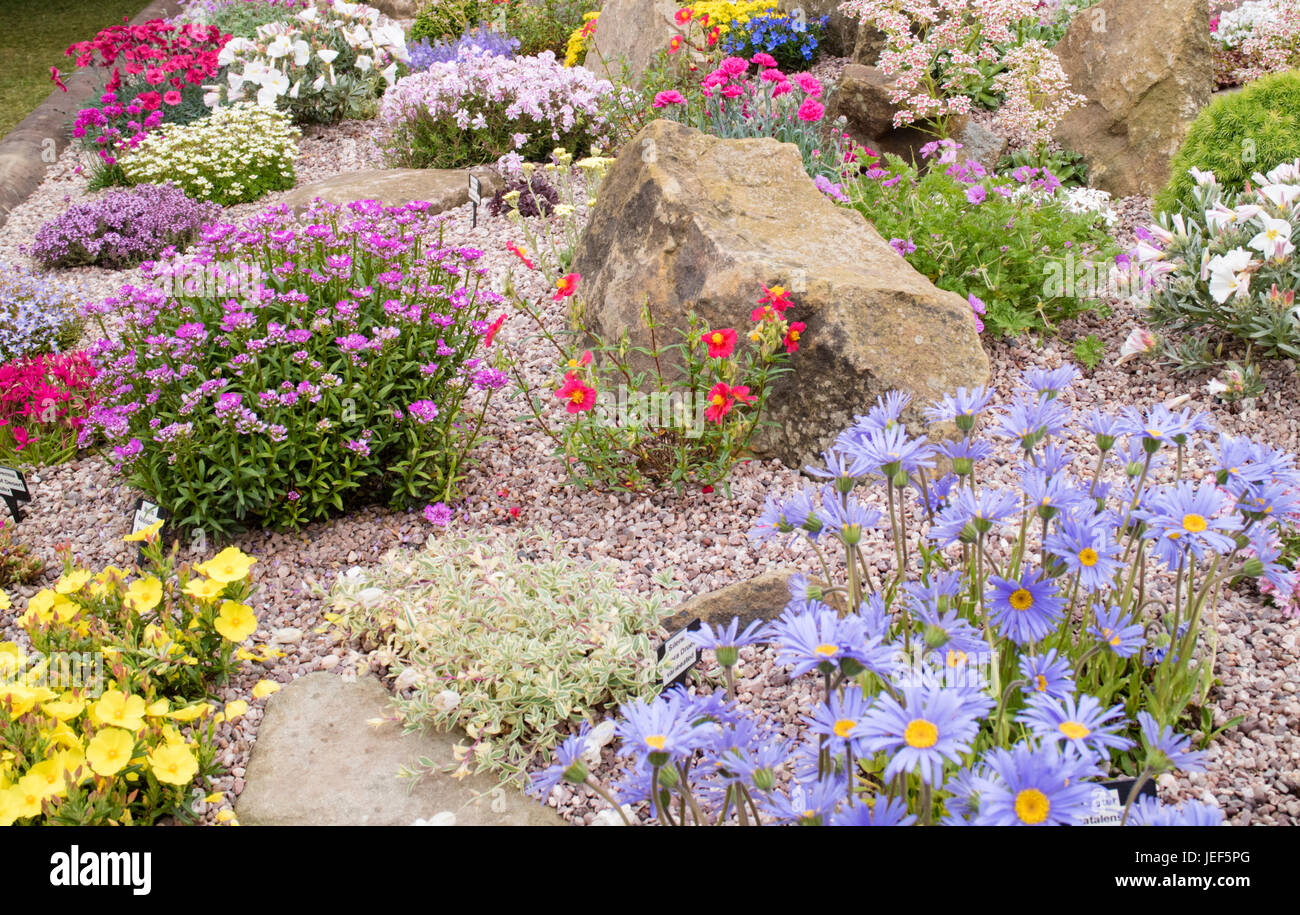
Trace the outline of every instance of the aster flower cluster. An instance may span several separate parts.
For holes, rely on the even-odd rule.
[[[0,269],[0,361],[8,361],[21,356],[60,351],[74,345],[81,334],[74,287],[17,265],[1,264]]]
[[[504,58],[475,47],[460,47],[456,59],[430,65],[427,69],[402,78],[384,94],[379,113],[388,133],[388,153],[394,163],[411,167],[458,167],[481,164],[515,153],[528,161],[537,161],[557,145],[583,155],[593,144],[606,145],[610,128],[602,106],[616,91],[612,83],[581,67],[565,67],[550,50],[536,56]]]
[[[348,118],[372,116],[380,93],[396,81],[399,66],[410,63],[403,30],[369,5],[336,1],[323,5],[308,5],[287,21],[274,21],[258,26],[255,38],[233,37],[222,49],[218,62],[225,68],[225,80],[209,87],[204,101],[213,108],[255,95],[257,104],[286,110],[298,123],[332,123]]]
[[[223,531],[249,524],[295,527],[344,508],[345,500],[386,498],[395,505],[451,500],[493,392],[505,379],[484,357],[499,296],[481,287],[480,250],[440,244],[440,223],[425,202],[390,208],[371,200],[340,207],[318,200],[297,215],[285,205],[270,208],[241,224],[210,224],[191,255],[145,264],[146,285],[125,285],[118,295],[86,308],[93,317],[114,316],[123,324],[120,338],[99,340],[92,353],[103,374],[104,400],[93,411],[83,435],[102,434],[109,454],[131,481],[172,512],[178,527]],[[474,402],[479,419],[469,421],[462,408]],[[223,283],[209,280],[227,270]]]
[[[742,22],[731,20],[726,37],[722,41],[721,50],[727,55],[747,58],[757,53],[765,53],[775,58],[778,67],[792,69],[809,65],[815,60],[829,17],[810,18],[805,15],[773,10],[759,13]]]
[[[1226,190],[1212,173],[1193,170],[1192,202],[1175,213],[1160,213],[1156,223],[1137,233],[1138,242],[1126,259],[1150,288],[1146,314],[1152,323],[1179,337],[1165,354],[1184,365],[1197,367],[1214,363],[1224,343],[1277,358],[1300,358],[1300,322],[1295,301],[1300,285],[1297,272],[1296,227],[1300,225],[1300,159],[1253,175],[1248,189],[1236,194]]]
[[[456,39],[433,42],[427,38],[422,38],[409,45],[409,65],[412,72],[425,70],[434,63],[444,63],[456,60],[462,48],[471,48],[486,54],[508,58],[513,56],[519,47],[519,40],[491,29],[475,28]]]
[[[168,248],[182,250],[195,240],[202,226],[218,217],[221,209],[210,203],[192,200],[173,184],[145,184],[127,189],[117,189],[91,202],[75,204],[40,227],[26,252],[48,269],[91,264],[116,269],[135,265],[161,254]]]
[[[1204,754],[1176,729],[1213,679],[1215,629],[1207,624],[1222,583],[1243,576],[1289,585],[1294,576],[1277,562],[1280,534],[1300,516],[1300,478],[1293,455],[1227,435],[1205,448],[1199,439],[1211,428],[1205,415],[1159,406],[1075,417],[1067,399],[1078,370],[1026,371],[1020,392],[999,410],[986,389],[959,389],[923,411],[932,428],[951,438],[912,434],[902,419],[909,397],[891,393],[842,433],[810,475],[821,482],[782,498],[770,496],[751,534],[758,540],[799,537],[812,547],[821,574],[792,576],[790,604],[769,626],[706,628],[690,636],[725,668],[727,691],[701,697],[674,689],[653,702],[624,704],[618,730],[631,763],[618,778],[618,801],[649,804],[649,815],[663,823],[746,822],[865,825],[921,823],[1008,825],[1078,824],[1091,813],[1095,780],[1136,771],[1130,798],[1162,771],[1201,769]],[[732,672],[743,648],[767,643],[793,676],[820,680],[820,696],[799,739],[773,733],[736,701]],[[1144,802],[1125,811],[1126,822],[1200,824],[1220,821],[1218,809],[1195,803],[1178,808]],[[1004,454],[1019,455],[1015,488],[980,483],[983,468]],[[1092,434],[1096,460],[1078,463],[1061,437],[1076,426]],[[864,543],[883,540],[894,547],[892,570],[882,572],[865,559]],[[1193,456],[1212,467],[1209,479],[1193,484],[1183,473]]]

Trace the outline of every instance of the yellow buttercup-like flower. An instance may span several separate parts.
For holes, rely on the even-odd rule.
[[[250,607],[246,605],[232,601],[226,599],[222,604],[214,625],[218,633],[232,642],[242,642],[255,632],[257,627],[257,620]]]
[[[125,542],[143,542],[152,539],[159,531],[163,525],[163,519],[160,519],[152,524],[132,534],[129,534],[124,537]]]
[[[72,594],[81,590],[91,578],[90,570],[80,569],[75,569],[71,572],[64,574],[55,585],[55,591],[59,594]]]
[[[85,708],[86,704],[84,700],[78,698],[70,692],[66,692],[57,700],[44,703],[41,708],[45,713],[59,721],[66,721],[76,718]]]
[[[131,733],[120,728],[108,727],[96,734],[87,747],[85,756],[88,764],[95,773],[105,777],[115,775],[130,762],[135,743],[135,739]]]
[[[267,679],[262,679],[256,684],[252,690],[253,697],[257,699],[264,699],[276,692],[280,689],[280,684],[274,681]]]
[[[187,583],[184,589],[185,593],[205,602],[213,600],[222,594],[226,584],[215,580],[209,579],[192,578]]]
[[[29,712],[39,703],[55,698],[58,694],[46,687],[30,687],[25,684],[16,682],[6,684],[0,682],[0,704],[7,704],[10,708],[10,718],[15,719]]]
[[[243,700],[236,700],[226,704],[224,710],[224,714],[227,721],[232,721],[246,714],[249,707],[247,702]]]
[[[208,703],[200,703],[196,705],[174,710],[168,713],[166,717],[172,720],[183,722],[187,722],[192,721],[211,712],[213,707]]]
[[[0,611],[11,609],[12,604],[10,599],[3,589],[0,589]]]
[[[26,658],[24,653],[18,645],[11,641],[0,642],[0,681],[9,681],[15,678],[18,672],[24,669],[26,665]]]
[[[163,590],[161,581],[155,577],[151,576],[149,578],[136,580],[128,586],[125,598],[125,602],[137,613],[141,614],[149,611],[156,607],[161,601],[163,596]]]
[[[61,797],[65,795],[67,786],[64,770],[60,759],[54,757],[43,761],[31,767],[28,772],[26,777],[38,779],[38,784],[42,785],[43,797]]]
[[[184,786],[188,784],[198,772],[198,763],[193,753],[185,745],[168,744],[150,753],[148,759],[150,767],[157,780],[168,784]]]
[[[167,698],[162,698],[149,705],[146,709],[146,715],[149,717],[162,717],[167,715],[169,710],[169,702]]]
[[[8,790],[8,804],[0,800],[0,826],[13,824],[14,820],[38,816],[40,815],[42,798],[40,779],[26,776]]]
[[[101,724],[126,729],[133,732],[143,727],[146,704],[141,696],[127,695],[117,690],[107,690],[92,708],[92,719]]]
[[[210,560],[196,567],[201,573],[217,582],[230,583],[242,580],[248,576],[252,566],[257,560],[244,554],[236,547],[231,546],[224,549]]]
[[[28,602],[27,610],[19,623],[26,628],[37,623],[45,625],[53,620],[52,608],[58,596],[56,592],[50,589],[43,589],[31,598]]]

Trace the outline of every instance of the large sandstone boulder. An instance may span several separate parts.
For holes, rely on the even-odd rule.
[[[626,64],[631,77],[639,77],[661,49],[666,47],[671,36],[675,15],[682,5],[674,0],[607,0],[602,7],[595,31],[588,40],[584,66],[603,77],[612,78],[620,75],[622,65]]]
[[[690,307],[709,325],[746,328],[762,286],[782,285],[794,291],[787,319],[807,324],[800,348],[773,390],[769,416],[777,423],[754,443],[759,453],[799,466],[813,458],[881,394],[897,387],[915,395],[911,418],[918,421],[921,406],[956,387],[987,383],[990,371],[966,300],[935,287],[889,247],[858,212],[835,205],[809,180],[796,147],[769,139],[722,140],[669,120],[656,120],[628,144],[607,175],[574,259],[590,330],[608,340],[627,330],[634,346],[649,346],[648,333],[639,315],[647,300],[660,324],[682,327]]]
[[[377,200],[389,206],[400,206],[412,201],[430,202],[433,212],[442,212],[465,204],[469,199],[469,175],[475,175],[480,179],[482,201],[486,200],[503,186],[500,176],[488,167],[478,167],[470,169],[371,169],[344,173],[293,188],[281,201],[292,207],[304,207],[317,196],[333,204],[345,204],[361,200]]]
[[[1208,103],[1214,86],[1208,7],[1203,0],[1165,0],[1157,5],[1144,0],[1104,0],[1079,14],[1055,49],[1075,91],[1087,96],[1088,104],[1069,113],[1055,132],[1062,145],[1083,155],[1089,166],[1090,183],[1117,196],[1154,193],[1167,183],[1170,163],[1197,112]]]

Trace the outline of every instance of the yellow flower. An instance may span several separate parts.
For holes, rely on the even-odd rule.
[[[0,611],[11,609],[12,605],[10,599],[3,589],[0,589]]]
[[[165,744],[169,744],[186,745],[185,737],[172,725],[166,725],[161,729]]]
[[[277,682],[266,679],[262,679],[256,684],[252,690],[253,697],[260,700],[268,697],[279,690],[280,686]]]
[[[150,539],[159,532],[164,523],[163,518],[159,520],[135,533],[127,535],[123,538],[127,542],[142,542]]]
[[[235,700],[227,704],[224,710],[224,714],[227,721],[233,721],[247,713],[248,709],[248,703],[243,700]]]
[[[86,762],[84,754],[80,748],[64,750],[56,756],[69,784],[82,784],[90,778],[91,772]]]
[[[54,728],[46,731],[53,745],[61,746],[69,750],[74,750],[79,753],[83,750],[81,739],[65,722],[58,722]]]
[[[15,719],[29,712],[38,703],[55,698],[58,694],[44,687],[30,687],[21,683],[0,684],[0,704],[8,704],[10,708],[10,717]]]
[[[13,820],[40,816],[42,796],[39,780],[25,777],[7,791],[9,798],[8,803],[0,802],[0,825],[12,824]]]
[[[52,608],[58,595],[52,589],[44,589],[29,599],[27,610],[20,622],[25,627],[32,625],[37,622],[43,625],[53,621]]]
[[[167,715],[169,710],[169,702],[167,698],[162,698],[147,706],[145,714],[149,717],[161,717]]]
[[[200,703],[196,705],[174,710],[168,713],[166,717],[172,720],[183,722],[189,722],[207,714],[212,711],[212,706],[207,703]]]
[[[257,620],[249,606],[227,600],[222,603],[219,614],[214,624],[217,632],[230,641],[238,643],[243,641],[255,632],[257,625]]]
[[[91,716],[96,723],[123,728],[133,732],[139,730],[143,725],[146,704],[141,696],[127,695],[117,690],[109,690],[104,692],[100,699],[92,708]]]
[[[158,780],[167,784],[184,786],[190,782],[198,771],[198,763],[192,752],[184,745],[168,744],[149,754],[148,761],[153,773]]]
[[[66,781],[64,769],[59,758],[55,757],[46,760],[31,767],[24,779],[20,779],[20,784],[27,778],[35,779],[41,787],[43,797],[63,797],[66,793]]]
[[[63,575],[55,585],[55,591],[60,594],[72,594],[81,590],[91,578],[90,570],[77,569]]]
[[[200,579],[192,578],[187,583],[184,589],[186,593],[204,602],[210,601],[221,595],[225,587],[224,583],[209,579]]]
[[[66,692],[57,700],[44,703],[41,708],[45,713],[59,721],[66,721],[76,718],[84,709],[86,704],[84,700],[77,698],[72,692]]]
[[[162,582],[155,577],[151,576],[148,578],[135,581],[128,586],[125,598],[126,604],[137,613],[141,614],[153,609],[161,602],[163,595]]]
[[[97,733],[88,746],[85,755],[88,765],[95,773],[105,777],[115,775],[130,762],[135,742],[133,735],[127,731],[117,727],[108,727]]]
[[[59,593],[55,599],[50,612],[52,619],[60,623],[67,623],[73,620],[80,611],[80,606]]]
[[[257,560],[244,554],[236,547],[231,546],[224,549],[210,560],[196,567],[198,571],[217,582],[228,583],[242,580],[249,575],[252,566]]]
[[[230,823],[233,825],[239,825],[235,819],[234,811],[227,808],[219,811],[216,818],[219,823]]]
[[[11,641],[0,642],[0,681],[8,681],[14,678],[18,672],[24,669],[26,665],[26,658],[24,653],[18,645]]]
[[[212,804],[221,802],[224,798],[224,792],[212,792],[204,798],[205,803]]]

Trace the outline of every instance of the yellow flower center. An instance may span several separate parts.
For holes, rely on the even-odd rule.
[[[822,657],[833,657],[838,651],[837,645],[827,643],[817,645],[813,652]]]
[[[833,730],[836,736],[840,738],[847,738],[856,725],[856,721],[849,719],[840,719],[835,722]]]
[[[1041,674],[1036,676],[1034,681],[1036,690],[1042,692],[1046,692],[1048,685],[1046,678]]]
[[[1019,588],[1009,595],[1008,601],[1013,608],[1019,611],[1024,611],[1031,607],[1033,603],[1033,596],[1029,591],[1023,588]]]
[[[959,666],[967,661],[969,655],[959,650],[951,649],[947,652],[946,663],[948,667],[953,668]]]
[[[1027,788],[1017,794],[1015,802],[1015,809],[1017,817],[1023,822],[1029,825],[1037,825],[1045,821],[1050,810],[1050,803],[1047,797],[1039,790],[1035,788]]]
[[[722,333],[718,332],[714,332],[712,335],[712,342],[716,345],[721,345],[725,342],[725,338]]]
[[[662,735],[650,735],[645,740],[646,744],[653,749],[658,751],[662,751],[666,745],[666,736]]]
[[[1064,721],[1059,726],[1060,732],[1070,739],[1077,740],[1087,737],[1091,732],[1089,728],[1077,721]]]
[[[1095,566],[1099,558],[1097,552],[1091,548],[1084,548],[1078,555],[1079,560],[1082,565],[1087,567],[1091,567]]]
[[[725,397],[719,393],[718,395],[714,395],[711,401],[714,405],[720,407],[725,404]]]
[[[791,341],[796,342],[800,339],[800,331],[794,330],[790,330],[788,334]]]
[[[1206,530],[1208,525],[1206,520],[1201,514],[1190,513],[1183,516],[1182,523],[1184,530],[1193,533],[1198,533]]]
[[[938,735],[937,727],[932,723],[926,720],[917,718],[911,721],[905,729],[903,737],[906,743],[913,748],[924,749],[934,746],[937,741]]]
[[[571,401],[576,404],[582,403],[585,397],[585,391],[579,389],[572,392],[570,396]]]

